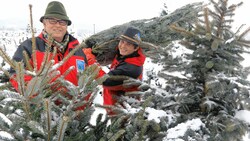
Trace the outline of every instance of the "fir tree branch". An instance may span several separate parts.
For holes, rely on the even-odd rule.
[[[188,31],[185,29],[181,27],[177,27],[177,25],[176,24],[172,24],[171,23],[170,28],[184,35],[189,36],[194,36],[196,35],[192,32]]]
[[[33,5],[29,4],[30,16],[30,20],[32,35],[32,56],[33,60],[32,58],[34,65],[33,64],[34,68],[34,71],[37,72],[37,67],[36,52],[36,41],[34,33],[33,22],[32,10],[32,6]]]
[[[49,62],[50,66],[49,64],[50,67],[52,65],[50,60],[52,59],[49,57],[50,55],[51,46],[47,46],[49,47],[46,47],[45,55],[42,62],[41,66],[38,72],[37,71],[37,75],[39,75],[44,71],[45,67],[48,63],[49,61],[50,63]],[[49,66],[48,68],[50,68]]]
[[[3,59],[4,60],[13,68],[15,68],[15,64],[13,60],[12,62],[11,56],[10,58],[7,53],[1,48],[0,49],[0,55]]]
[[[127,130],[121,129],[113,135],[109,140],[110,141],[117,141],[126,131]]]
[[[37,121],[31,120],[32,121],[28,121],[27,124],[27,125],[31,130],[33,134],[35,133],[40,135],[44,135],[44,131],[41,124]]]
[[[214,5],[214,7],[217,13],[219,13],[219,16],[217,20],[215,20],[217,23],[216,27],[217,26],[216,36],[220,38],[221,36],[222,38],[222,33],[223,29],[222,27],[225,21],[224,22],[225,15],[227,8],[227,1],[220,1],[221,3],[214,4],[216,3],[212,0],[210,0]]]
[[[0,65],[0,70],[3,71],[6,76],[10,78],[10,73],[1,66]]]
[[[209,9],[209,14],[216,20],[220,19],[220,15]]]
[[[44,99],[44,105],[46,113],[46,118],[47,116],[46,123],[48,124],[46,124],[48,136],[47,139],[49,141],[51,140],[51,109],[50,100],[48,99]]]
[[[55,58],[56,54],[57,54],[57,50],[56,47],[53,47],[53,50],[51,58]]]
[[[119,41],[116,39],[112,39],[112,40],[102,43],[103,44],[93,46],[92,49],[93,53],[98,53],[100,49],[105,47],[106,45],[111,43]]]
[[[24,93],[25,88],[24,75],[24,68],[22,63],[20,62],[16,62],[17,66],[16,64],[17,67],[15,68],[17,69],[16,72],[17,72],[16,76],[16,80],[18,83],[18,89],[20,94],[24,96],[25,96],[25,91]]]
[[[242,38],[246,35],[247,35],[248,32],[249,34],[250,28],[249,26],[243,33],[239,35],[238,40],[242,40]]]
[[[121,81],[128,80],[130,77],[122,75],[109,75],[109,77],[108,78],[112,80],[119,81]]]
[[[64,136],[66,128],[67,128],[68,123],[70,120],[71,119],[67,116],[63,116],[59,122],[59,125],[57,129],[57,140],[59,141],[63,141]]]
[[[237,30],[234,34],[238,34],[243,27],[244,26],[246,25],[244,24],[242,24]]]
[[[249,41],[237,41],[236,44],[241,46],[250,47]]]
[[[208,8],[205,8],[204,11],[204,17],[205,23],[206,27],[205,25],[206,29],[206,33],[208,34],[211,34],[210,22],[208,16],[209,16],[208,13]]]
[[[75,68],[76,67],[72,66],[70,67],[62,74],[61,75],[59,78],[63,80],[69,73],[75,69]]]
[[[216,11],[217,12],[221,15],[222,13],[221,8],[218,7],[219,3],[217,3],[213,0],[211,0],[209,1],[213,4]]]
[[[196,48],[198,47],[188,41],[182,40],[178,43],[184,46],[189,49],[194,50],[198,49]]]
[[[199,20],[195,23],[194,30],[194,32],[195,34],[206,35],[206,28],[205,30],[204,26],[201,25],[201,23],[206,24],[204,23],[206,22]],[[200,23],[198,23],[199,21]]]
[[[33,77],[31,80],[31,81],[28,82],[26,89],[25,94],[28,95],[29,99],[31,99],[35,96],[33,95],[37,95],[37,91],[40,89],[36,87],[39,87],[41,83],[41,78],[37,77]]]
[[[98,75],[100,68],[97,64],[93,64],[93,65],[86,67],[86,68],[83,73],[85,73],[80,77],[79,86],[82,86],[79,88],[83,89],[88,85],[93,84],[94,81],[95,83],[95,79]],[[81,90],[80,94],[82,92]],[[84,80],[85,79],[87,80]],[[81,82],[83,83],[80,83]]]
[[[117,106],[109,105],[105,105],[95,104],[96,107],[101,107],[99,108],[107,109],[113,111],[118,114],[122,114],[127,113],[126,110],[125,110],[122,108]],[[114,115],[112,116],[117,116],[118,115]],[[111,116],[113,115],[109,115]]]
[[[139,45],[142,49],[146,49],[155,50],[156,49],[157,50],[162,49],[162,48],[158,46],[148,42],[142,41]]]
[[[241,2],[237,4],[233,4],[227,8],[231,9],[235,9],[235,8],[240,6],[243,5],[243,2]]]
[[[61,73],[57,70],[56,70],[52,72],[51,73],[50,69],[53,65],[55,61],[54,60],[50,60],[45,66],[44,70],[40,72],[42,73],[36,75],[40,76],[48,76],[49,75],[53,77],[57,77],[54,75]],[[43,78],[45,79],[46,77]],[[56,73],[53,73],[54,72]]]
[[[24,49],[23,53],[24,59],[24,63],[25,63],[27,68],[29,71],[33,71],[33,67],[32,67],[30,62],[29,61],[30,59],[26,51]]]

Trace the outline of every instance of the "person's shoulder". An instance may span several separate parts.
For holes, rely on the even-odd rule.
[[[73,47],[75,47],[80,44],[77,38],[76,39],[73,35],[69,34],[69,39],[70,45],[71,43]]]
[[[21,46],[28,47],[32,46],[32,38],[29,38],[25,40],[19,45]],[[41,42],[43,40],[37,37],[35,37],[35,41],[37,42]]]
[[[78,41],[76,37],[75,38],[72,34],[68,34],[69,36],[69,40],[72,41],[73,41],[77,40]]]
[[[21,46],[28,47],[26,46],[31,46],[32,44],[32,40],[33,39],[29,38],[25,40],[19,45]]]
[[[43,39],[41,37],[37,36],[38,37],[34,37],[36,41],[42,41]],[[32,42],[32,38],[28,38],[23,42]]]

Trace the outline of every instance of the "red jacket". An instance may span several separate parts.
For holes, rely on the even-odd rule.
[[[67,80],[71,82],[75,85],[78,85],[77,72],[80,71],[84,70],[84,69],[88,64],[85,53],[80,49],[75,52],[73,56],[68,59],[62,66],[58,68],[58,72],[59,70],[61,75],[62,74],[72,66],[75,66],[75,69],[70,72],[65,78]],[[18,61],[18,62],[24,60],[24,57],[22,52],[25,50],[29,56],[32,67],[34,64],[32,58],[32,43],[31,39],[29,39],[20,44],[15,53],[13,57],[13,60]],[[45,46],[46,41],[43,37],[42,33],[37,37],[36,38],[36,49],[35,53],[37,62],[37,69],[39,70],[41,66],[43,59],[45,55],[45,51],[46,45]],[[57,53],[54,59],[55,60],[55,64],[62,60],[63,58],[64,57],[68,55],[70,51],[76,47],[79,43],[78,40],[73,37],[74,36],[69,35],[69,42],[64,54]],[[15,74],[11,77],[10,82],[18,92],[18,85],[14,78]],[[25,81],[29,81],[33,78],[29,75],[25,75]]]
[[[123,75],[131,77],[137,79],[142,79],[143,67],[144,62],[146,57],[145,56],[143,53],[141,48],[139,48],[139,50],[130,55],[122,58],[118,51],[118,53],[113,61],[111,65],[111,71],[107,74],[112,75]],[[114,95],[119,96],[120,93],[137,90],[137,88],[136,87],[127,89],[122,86],[123,81],[116,81],[108,79],[103,83],[103,89],[104,87],[103,93],[104,101],[104,105],[113,105],[116,103],[116,99],[112,96]]]

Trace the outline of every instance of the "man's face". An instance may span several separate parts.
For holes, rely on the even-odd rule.
[[[138,47],[134,48],[136,47],[131,43],[128,42],[124,40],[120,40],[118,46],[119,51],[122,56],[124,56],[129,55],[138,50]]]
[[[45,31],[50,35],[52,35],[52,38],[59,42],[60,42],[64,39],[63,38],[67,31],[67,28],[68,22],[64,20],[61,20],[56,18],[50,17],[52,18],[46,18],[43,23]]]

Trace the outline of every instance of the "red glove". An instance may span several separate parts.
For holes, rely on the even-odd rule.
[[[93,54],[92,53],[92,49],[90,48],[84,48],[83,51],[86,56],[88,63],[88,65],[91,65],[97,62],[96,59],[95,55]]]
[[[92,48],[84,48],[83,51],[86,56],[88,63],[88,65],[91,65],[96,63],[97,64],[100,66],[100,63],[99,65],[96,59],[96,57],[92,52]],[[99,78],[106,74],[102,69],[99,71],[99,73],[97,77],[98,78]]]

